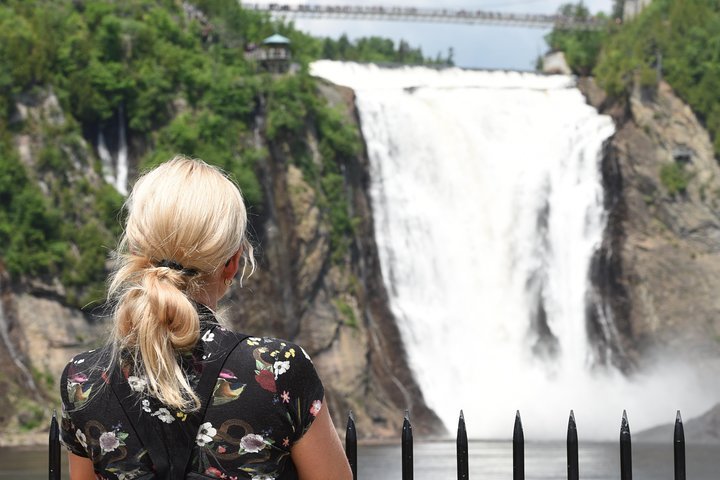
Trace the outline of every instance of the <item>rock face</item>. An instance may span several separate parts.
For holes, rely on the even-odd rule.
[[[636,90],[624,104],[610,103],[592,79],[581,79],[580,86],[591,104],[614,117],[618,131],[608,145],[602,168],[609,216],[605,240],[594,266],[594,283],[609,307],[617,343],[613,351],[613,361],[628,372],[669,351],[674,358],[697,362],[716,369],[720,355],[720,234],[720,169],[714,155],[709,136],[688,106],[683,103],[663,81],[653,92]]]
[[[407,365],[399,332],[389,309],[376,250],[369,196],[367,159],[364,153],[347,161],[344,172],[345,192],[352,218],[357,220],[348,253],[340,260],[332,258],[329,219],[320,204],[317,189],[292,162],[289,145],[268,142],[256,134],[257,146],[267,149],[269,155],[258,168],[266,199],[260,214],[250,217],[257,250],[258,268],[254,275],[232,291],[222,309],[225,318],[237,330],[257,335],[276,336],[300,343],[312,357],[326,388],[326,397],[338,429],[343,431],[349,409],[354,411],[359,438],[398,438],[405,408],[410,409],[417,434],[436,434],[444,431],[440,420],[425,404]],[[101,345],[110,326],[107,320],[62,305],[62,286],[56,281],[11,283],[6,275],[0,270],[2,296],[0,358],[0,444],[46,441],[46,436],[16,435],[44,427],[49,420],[48,405],[58,407],[57,380],[64,365],[75,353]],[[29,107],[17,110],[27,119],[62,122],[63,117],[52,97],[35,99]],[[353,92],[326,85],[319,85],[329,102],[343,110],[348,120],[357,124]],[[28,170],[32,171],[42,139],[19,135],[15,143]],[[84,168],[92,184],[101,181],[97,171],[84,165],[92,156],[87,143],[79,142],[78,166],[73,175]],[[319,163],[318,140],[309,129],[304,140]],[[20,421],[15,413],[30,404],[37,415]],[[52,181],[46,174],[36,176],[39,183]],[[257,120],[259,132],[264,118],[260,111]]]
[[[266,198],[263,221],[255,223],[260,246],[258,271],[246,283],[246,287],[236,290],[231,297],[227,315],[239,330],[276,335],[290,339],[304,346],[311,356],[325,384],[327,397],[337,427],[344,427],[348,410],[354,411],[359,436],[396,438],[401,427],[404,408],[410,408],[416,431],[423,435],[443,432],[441,422],[427,407],[407,365],[401,339],[388,305],[374,239],[372,214],[368,192],[368,160],[364,153],[348,162],[344,173],[346,194],[352,217],[357,219],[356,234],[352,239],[349,255],[340,264],[331,259],[328,219],[322,216],[316,192],[290,160],[286,145],[268,144],[271,160],[260,167]],[[357,123],[353,91],[320,83],[321,91],[333,106],[340,107],[350,121]],[[318,156],[316,137],[309,133],[306,141],[314,156]]]
[[[548,74],[555,74],[570,75],[573,73],[567,63],[564,52],[560,51],[557,51],[546,54],[543,58],[542,63],[542,72]]]

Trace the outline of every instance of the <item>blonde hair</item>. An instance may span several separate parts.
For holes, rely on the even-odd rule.
[[[149,393],[164,404],[185,411],[199,409],[200,401],[176,359],[177,353],[190,350],[198,342],[200,319],[192,299],[235,253],[242,249],[243,261],[242,278],[249,263],[251,275],[255,266],[252,247],[246,236],[247,214],[239,188],[218,169],[199,160],[178,156],[143,175],[135,184],[125,204],[128,213],[126,226],[115,255],[116,265],[110,277],[108,298],[113,306],[114,327],[110,338],[114,361],[127,352],[133,361],[135,375],[145,375]]]

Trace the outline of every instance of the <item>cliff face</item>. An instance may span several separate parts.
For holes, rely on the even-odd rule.
[[[290,160],[289,146],[284,144],[267,144],[271,159],[260,167],[266,200],[263,216],[255,226],[260,246],[258,271],[246,282],[246,286],[235,290],[231,296],[228,316],[237,328],[249,332],[261,332],[291,339],[304,346],[311,356],[325,383],[327,397],[337,427],[345,426],[347,411],[354,411],[359,436],[396,438],[401,427],[404,409],[409,407],[419,434],[439,433],[444,429],[439,420],[428,408],[406,362],[400,335],[388,306],[387,295],[382,280],[376,246],[368,187],[368,159],[364,152],[349,161],[343,173],[345,194],[356,223],[349,254],[339,262],[332,260],[328,219],[323,216],[316,190]],[[322,94],[335,107],[341,109],[347,119],[357,124],[353,91],[320,83]],[[320,161],[316,137],[309,131],[305,140],[316,163]]]
[[[610,103],[592,79],[583,79],[580,86],[591,104],[615,118],[617,132],[608,145],[602,166],[608,212],[608,223],[604,243],[594,263],[593,276],[597,291],[605,300],[613,329],[611,333],[617,341],[613,351],[614,362],[626,370],[649,363],[656,354],[693,361],[717,370],[720,357],[720,297],[716,294],[720,288],[720,172],[708,134],[687,105],[680,100],[666,83],[661,82],[656,92],[636,90],[625,104]]]
[[[417,433],[440,433],[443,428],[435,414],[428,409],[406,363],[402,343],[387,302],[374,241],[373,223],[368,192],[367,159],[364,153],[347,161],[343,174],[344,190],[355,226],[348,253],[341,258],[333,258],[330,241],[330,220],[318,197],[317,189],[292,162],[290,146],[280,142],[268,143],[260,134],[264,122],[262,108],[257,117],[256,147],[266,148],[270,155],[258,164],[265,200],[260,213],[250,211],[251,228],[257,247],[258,269],[251,278],[233,288],[222,309],[224,316],[238,331],[290,339],[304,346],[314,361],[326,388],[326,396],[337,427],[343,430],[349,409],[354,412],[359,436],[396,438],[400,431],[405,408],[411,409]],[[62,286],[49,279],[13,282],[1,271],[0,288],[3,308],[0,312],[0,408],[0,444],[45,442],[45,435],[27,435],[48,423],[50,405],[57,406],[57,379],[66,361],[77,352],[100,345],[109,327],[109,321],[64,305]],[[349,121],[357,123],[352,91],[320,84],[321,91],[330,103],[342,110]],[[85,176],[93,183],[100,182],[88,143],[77,143],[77,169],[64,175]],[[34,161],[43,144],[42,137],[18,136],[16,143],[25,166],[32,172]],[[316,134],[308,127],[304,140],[316,161],[320,161]],[[26,110],[28,118],[39,115],[37,122],[42,123],[43,106]],[[33,412],[30,419],[18,414],[26,410]],[[37,176],[39,182],[53,180]],[[46,99],[39,104],[57,103]]]

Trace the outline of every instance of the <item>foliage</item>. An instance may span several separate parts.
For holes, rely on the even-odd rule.
[[[414,65],[453,65],[452,50],[449,51],[447,57],[442,57],[439,52],[436,58],[424,57],[421,48],[413,48],[404,40],[400,40],[397,45],[390,39],[376,36],[358,38],[352,43],[344,33],[339,39],[324,38],[320,47],[319,58],[334,60],[381,63],[394,63]]]
[[[574,73],[581,75],[590,75],[595,64],[603,43],[607,35],[607,30],[574,30],[555,28],[545,37],[548,44],[552,50],[563,51],[567,62]],[[577,4],[564,4],[559,9],[558,14],[581,22],[589,19],[591,15],[587,7],[581,2]],[[600,18],[603,18],[601,13]]]
[[[36,0],[6,0],[0,3],[0,240],[0,258],[13,277],[42,276],[61,279],[69,303],[82,306],[103,297],[107,255],[120,233],[122,197],[112,186],[86,179],[77,168],[101,168],[88,147],[95,141],[98,129],[111,130],[123,119],[130,139],[150,147],[138,165],[142,171],[179,153],[202,158],[223,168],[238,182],[248,203],[256,212],[265,204],[258,173],[269,152],[257,145],[256,133],[263,134],[272,143],[289,145],[294,158],[317,189],[323,214],[330,224],[333,258],[338,261],[346,254],[354,223],[348,205],[345,171],[347,161],[361,149],[356,129],[342,114],[326,105],[306,67],[309,61],[325,56],[366,61],[414,63],[451,63],[451,53],[448,58],[425,59],[419,49],[377,37],[349,41],[312,38],[285,22],[272,20],[268,15],[242,8],[236,0],[198,0],[187,4],[170,0],[134,0],[127,2],[108,0]],[[259,72],[256,65],[242,54],[247,48],[275,32],[291,39],[294,60],[301,67],[296,75],[277,76]],[[58,97],[65,119],[61,124],[13,120],[18,97],[44,99],[51,92]],[[33,169],[26,169],[14,150],[12,137],[18,133],[29,134],[38,147],[33,147]],[[319,140],[320,163],[310,161],[305,136],[314,131]],[[264,131],[257,132],[256,118],[265,113]],[[197,7],[193,14],[187,12],[190,5]]]
[[[673,162],[662,166],[660,173],[661,182],[665,187],[670,195],[674,196],[678,194],[684,194],[687,188],[690,178],[689,173],[685,170],[684,165],[677,162]]]
[[[358,328],[358,321],[354,311],[352,307],[342,298],[336,298],[333,302],[338,311],[341,315],[344,320],[344,324],[352,328]]]
[[[599,60],[596,72],[601,85],[612,95],[623,95],[630,91],[636,81],[646,88],[656,86],[657,76],[650,73],[659,70],[664,78],[691,107],[705,124],[714,140],[716,155],[720,153],[720,5],[712,0],[687,0],[681,1],[655,0],[636,18],[627,24],[609,39]]]
[[[52,207],[37,186],[28,177],[22,164],[8,145],[0,143],[0,203],[3,207],[0,211],[0,254],[8,271],[15,276],[22,274],[39,275],[55,272],[63,257],[67,244],[61,237],[61,218],[58,211]]]
[[[295,162],[303,171],[306,177],[314,181],[320,196],[320,205],[326,214],[331,226],[330,237],[333,261],[339,262],[345,255],[350,245],[350,237],[354,232],[354,224],[350,214],[346,190],[344,171],[347,160],[358,154],[360,150],[360,142],[356,128],[339,111],[328,106],[318,96],[315,84],[310,77],[300,75],[286,77],[277,80],[268,88],[266,134],[269,139],[291,144],[294,149],[293,156]],[[299,141],[301,133],[309,126],[317,132],[321,161],[319,165],[313,162],[303,143]]]
[[[21,400],[18,410],[20,413],[17,418],[20,430],[24,432],[28,432],[34,430],[46,421],[45,414],[46,408],[37,404],[35,401],[29,400]]]

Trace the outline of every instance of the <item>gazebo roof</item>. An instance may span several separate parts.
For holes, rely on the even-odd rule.
[[[273,36],[268,37],[262,41],[262,44],[266,45],[275,44],[282,44],[289,45],[291,41],[287,38],[283,36],[278,34],[271,35]]]

